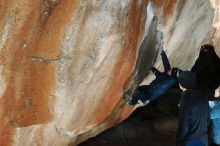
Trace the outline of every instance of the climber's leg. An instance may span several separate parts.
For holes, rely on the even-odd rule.
[[[160,78],[162,76],[162,72],[161,72],[157,69],[154,67],[152,67],[151,70],[156,77],[156,78]]]
[[[146,85],[142,86],[139,86],[136,90],[132,96],[133,97],[126,102],[130,105],[135,105],[140,102],[140,101],[144,103],[146,100],[145,101],[148,90],[148,86]]]

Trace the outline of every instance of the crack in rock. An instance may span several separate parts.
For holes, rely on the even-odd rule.
[[[69,59],[67,60],[72,59],[71,57],[59,56],[53,58],[49,58],[42,56],[36,55],[32,55],[34,56],[31,56],[33,61],[44,63],[50,63],[60,61],[63,59]]]
[[[47,8],[53,8],[57,6],[60,2],[60,0],[44,0],[44,3]]]

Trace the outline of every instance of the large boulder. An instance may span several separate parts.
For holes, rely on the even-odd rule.
[[[128,106],[122,98],[124,92],[137,86],[145,77],[148,73],[150,68],[156,60],[155,66],[162,69],[160,60],[157,56],[159,44],[163,41],[165,49],[172,64],[183,69],[189,69],[196,58],[201,44],[213,42],[216,48],[220,47],[219,38],[219,10],[220,4],[214,0],[186,1],[163,0],[86,0],[1,0],[0,5],[0,68],[1,72],[0,79],[0,145],[5,146],[52,146],[75,145],[119,123],[130,115],[136,108]]]

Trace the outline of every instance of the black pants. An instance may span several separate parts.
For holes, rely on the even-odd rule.
[[[211,143],[210,146],[220,146],[220,145],[213,143]]]

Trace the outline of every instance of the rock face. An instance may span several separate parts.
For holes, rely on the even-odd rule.
[[[124,91],[141,83],[156,59],[159,44],[163,41],[172,65],[185,69],[190,68],[198,55],[200,44],[214,42],[216,49],[220,47],[219,18],[219,11],[220,3],[216,0],[185,1],[165,0],[154,0],[150,1],[144,0],[87,0],[38,0],[34,1],[20,0],[1,0],[0,5],[0,68],[1,72],[0,79],[0,145],[9,146],[42,146],[52,146],[75,145],[126,119],[133,111],[134,107],[127,106],[122,98]],[[154,65],[161,67],[159,58]]]

